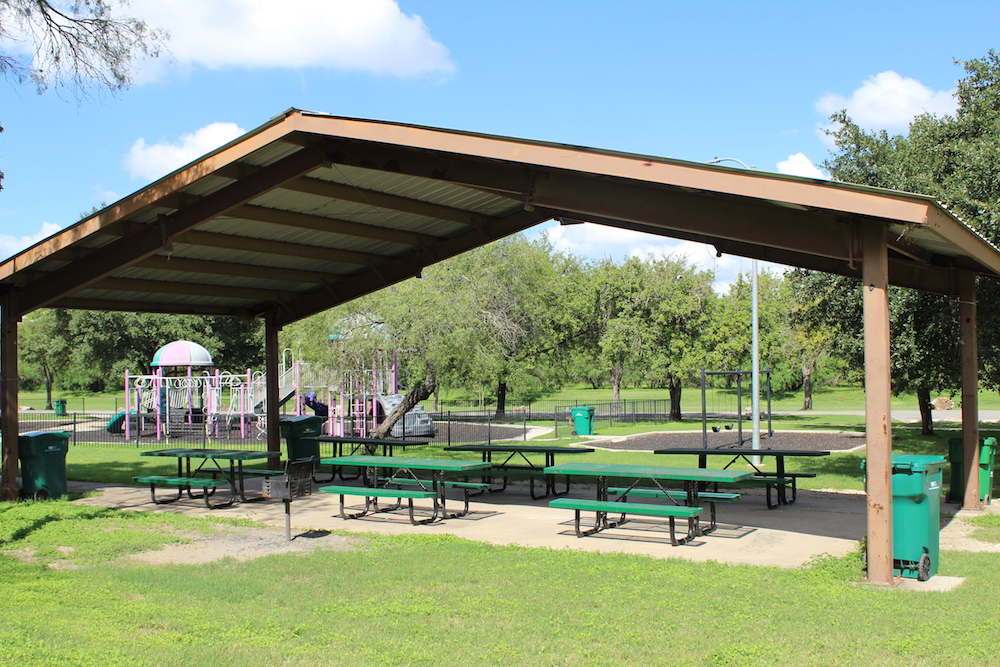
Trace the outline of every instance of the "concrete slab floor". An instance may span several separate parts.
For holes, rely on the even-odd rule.
[[[759,490],[752,490],[736,503],[718,505],[719,530],[682,546],[672,547],[665,529],[640,520],[584,538],[575,537],[572,512],[548,507],[548,499],[532,500],[526,487],[509,487],[506,491],[473,498],[468,517],[444,520],[429,525],[411,526],[405,510],[350,520],[340,519],[337,496],[320,492],[291,502],[292,535],[312,530],[392,534],[449,534],[487,543],[642,554],[658,558],[680,558],[700,562],[712,560],[725,563],[798,568],[823,555],[843,556],[854,550],[866,533],[866,499],[860,492],[800,491],[797,503],[769,511]],[[70,482],[69,489],[75,492],[91,491],[100,495],[75,502],[131,510],[249,518],[283,530],[285,519],[283,502],[274,500],[238,504],[224,509],[208,510],[201,500],[184,499],[168,505],[152,505],[147,487]],[[1000,547],[968,538],[969,528],[960,512],[947,517],[941,533],[941,549],[958,548],[969,550],[1000,551]],[[961,584],[962,578],[936,576],[926,583],[904,578],[897,589],[946,592]],[[248,482],[248,495],[259,494],[261,480]],[[590,497],[591,489],[573,487],[571,496]],[[449,512],[461,509],[461,501],[448,499]],[[348,498],[348,506],[360,503],[359,498]],[[677,530],[683,535],[685,524],[679,520]],[[946,504],[942,514],[950,514]]]

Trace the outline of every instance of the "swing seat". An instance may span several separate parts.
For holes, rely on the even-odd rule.
[[[732,430],[733,426],[732,424],[729,424],[725,425],[725,430]]]
[[[712,426],[712,431],[716,433],[720,432],[720,427],[718,426]]]

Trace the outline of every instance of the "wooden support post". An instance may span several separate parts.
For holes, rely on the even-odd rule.
[[[873,583],[888,584],[893,583],[893,568],[892,547],[893,542],[891,441],[892,437],[891,412],[890,338],[888,292],[888,268],[886,230],[882,225],[873,224],[862,227],[863,259],[863,294],[865,365],[866,459],[867,493],[867,548],[868,580]]]
[[[279,348],[278,339],[279,329],[275,310],[269,310],[265,316],[265,338],[266,410],[268,451],[275,452],[275,457],[269,460],[268,466],[273,469],[279,465],[281,439],[280,434]]]
[[[2,438],[2,449],[0,481],[0,500],[7,501],[17,500],[19,492],[18,477],[18,353],[17,326],[20,318],[16,306],[15,296],[9,291],[0,295],[0,438]]]
[[[963,510],[981,508],[979,474],[979,459],[980,453],[979,436],[978,381],[978,356],[976,278],[974,274],[964,271],[960,276],[960,319],[962,398],[962,431],[965,486],[962,505]]]

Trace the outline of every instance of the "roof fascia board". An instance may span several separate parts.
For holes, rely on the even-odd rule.
[[[548,167],[752,198],[779,201],[808,207],[825,208],[858,215],[880,217],[920,224],[926,222],[928,206],[937,207],[935,201],[927,197],[828,181],[693,163],[606,152],[485,135],[465,134],[430,128],[310,115],[304,115],[296,126],[303,131],[342,138],[519,164],[529,168]]]

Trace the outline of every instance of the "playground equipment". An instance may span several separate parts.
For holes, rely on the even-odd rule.
[[[703,447],[740,447],[752,438],[752,430],[744,431],[744,422],[752,422],[751,371],[701,371]],[[763,385],[766,393],[766,409],[761,409],[761,419],[766,418],[767,430],[761,432],[761,436],[773,436],[771,413],[771,392],[770,369],[759,371],[765,381]],[[744,390],[748,394],[744,403]]]
[[[267,433],[266,374],[249,370],[242,375],[212,369],[214,365],[211,355],[204,347],[189,341],[175,341],[157,351],[151,364],[155,371],[149,375],[125,375],[125,409],[114,416],[106,425],[107,431],[133,439],[146,435],[160,439],[194,434],[215,437],[265,438]],[[279,369],[279,407],[294,398],[294,415],[304,415],[307,409],[326,420],[323,431],[328,435],[367,436],[404,399],[399,393],[399,371],[395,355],[381,368],[334,370],[293,360],[290,349],[284,351]],[[432,435],[437,432],[430,417],[418,405],[393,426],[392,435]]]

